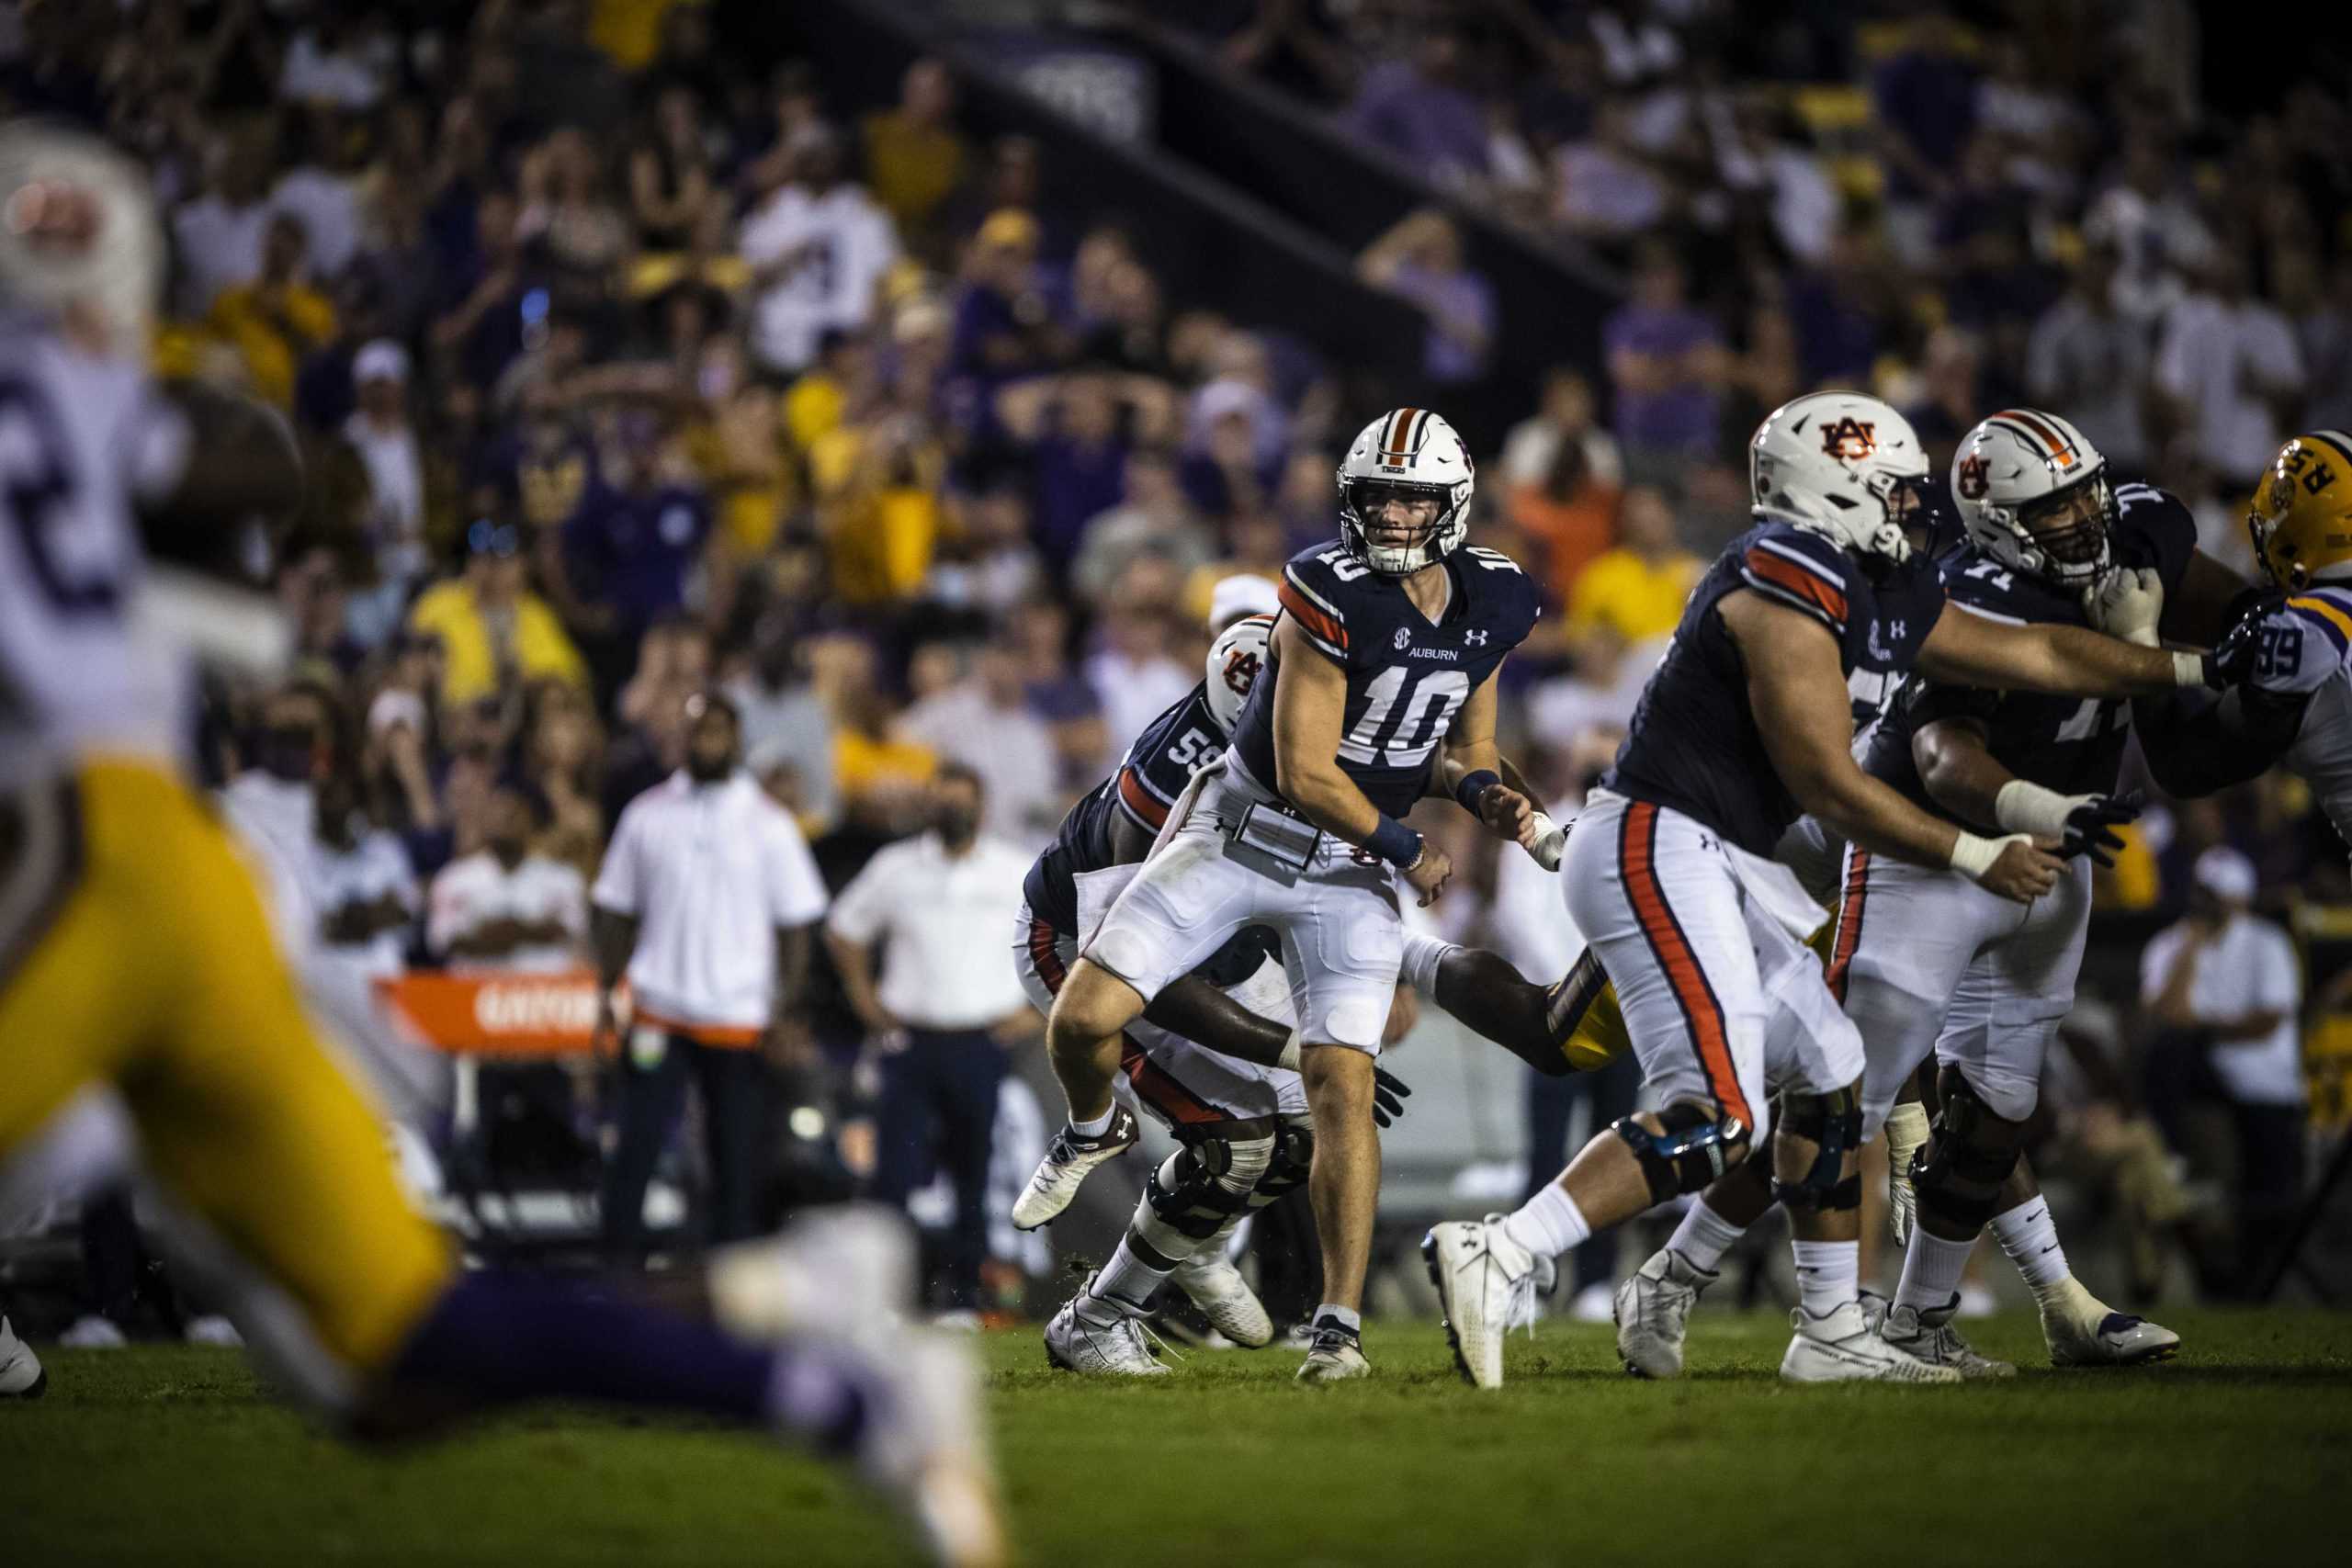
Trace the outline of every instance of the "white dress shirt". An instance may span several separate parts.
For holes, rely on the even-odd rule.
[[[718,784],[698,784],[683,769],[630,803],[620,818],[594,888],[595,906],[640,921],[628,975],[639,1019],[691,1034],[707,1043],[749,1044],[770,1023],[777,981],[775,931],[810,924],[825,913],[827,891],[793,817],[742,771]]]
[[[2301,974],[2290,937],[2276,923],[2243,913],[2233,917],[2218,937],[2198,954],[2188,993],[2190,1010],[2200,1021],[2231,1021],[2260,1010],[2282,1013],[2281,1022],[2265,1036],[2213,1046],[2208,1057],[2232,1099],[2249,1104],[2299,1104],[2304,1100],[2298,1016],[2301,994]],[[2151,1002],[2164,991],[2188,932],[2184,923],[2161,931],[2143,953],[2142,992],[2143,1002]]]
[[[906,1026],[934,1031],[972,1030],[991,1025],[1028,1007],[1005,935],[1022,903],[1023,880],[1033,857],[1009,843],[982,833],[961,857],[951,857],[935,831],[888,845],[875,855],[838,897],[828,925],[833,935],[858,946],[882,945],[877,999],[886,1010]]]
[[[434,953],[446,955],[453,943],[502,918],[529,923],[555,921],[570,935],[567,941],[521,946],[498,958],[458,958],[447,965],[457,973],[551,973],[581,967],[587,931],[585,883],[577,869],[542,855],[528,855],[511,872],[487,849],[449,863],[433,878],[428,897],[426,943]]]
[[[313,847],[311,858],[316,871],[318,915],[322,919],[352,902],[376,900],[390,894],[414,917],[421,899],[408,852],[399,836],[379,829],[362,829],[349,851],[338,850],[321,840]],[[322,942],[326,952],[352,959],[369,976],[397,976],[405,966],[408,928],[397,927],[380,930],[362,942]]]
[[[798,371],[812,362],[827,330],[854,330],[868,320],[876,283],[899,259],[898,238],[890,219],[859,186],[843,181],[816,197],[798,186],[785,186],[745,217],[739,237],[740,254],[755,268],[807,248],[801,264],[760,292],[752,303],[752,339],[758,358],[772,370]]]

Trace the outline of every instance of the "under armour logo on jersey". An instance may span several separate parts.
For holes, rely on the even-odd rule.
[[[1826,454],[1848,461],[1856,461],[1869,457],[1875,451],[1874,422],[1858,420],[1849,415],[1833,423],[1822,425],[1823,447]]]
[[[1401,650],[1408,647],[1410,640],[1410,628],[1399,627],[1395,636],[1395,648]]]
[[[1486,630],[1474,629],[1465,633],[1464,641],[1471,647],[1484,647],[1487,642],[1489,634]]]

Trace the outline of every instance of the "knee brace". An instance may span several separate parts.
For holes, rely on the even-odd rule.
[[[1990,1112],[1962,1075],[1947,1070],[1938,1084],[1940,1104],[1929,1145],[1914,1156],[1912,1176],[1919,1209],[1954,1229],[1972,1231],[1981,1228],[1996,1212],[1999,1190],[2018,1162],[2022,1126]]]
[[[1654,1202],[1662,1202],[1677,1195],[1700,1191],[1746,1155],[1751,1130],[1735,1117],[1719,1120],[1696,1104],[1677,1103],[1657,1113],[1664,1130],[1655,1134],[1629,1115],[1612,1123],[1612,1131],[1631,1147],[1641,1165]]]
[[[1248,1206],[1252,1210],[1261,1208],[1306,1184],[1311,1169],[1314,1144],[1311,1125],[1302,1119],[1298,1122],[1282,1121],[1275,1123],[1275,1141],[1272,1161],[1248,1198]]]
[[[1861,1193],[1860,1175],[1841,1176],[1844,1156],[1860,1142],[1862,1117],[1858,1089],[1851,1086],[1825,1094],[1789,1094],[1782,1096],[1776,1130],[1815,1143],[1818,1151],[1809,1169],[1796,1180],[1782,1179],[1776,1171],[1771,1184],[1774,1200],[1792,1210],[1826,1211],[1850,1210],[1860,1207]]]
[[[1137,1216],[1137,1229],[1155,1249],[1175,1256],[1212,1235],[1232,1217],[1243,1212],[1272,1165],[1277,1140],[1275,1128],[1264,1120],[1218,1124],[1186,1144],[1151,1173]]]

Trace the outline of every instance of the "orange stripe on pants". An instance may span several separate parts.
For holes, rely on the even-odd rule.
[[[1870,853],[1857,848],[1850,851],[1845,886],[1826,978],[1833,994],[1842,1006],[1847,997],[1849,965],[1858,948],[1866,897]]]
[[[1731,1055],[1725,1018],[1695,953],[1668,904],[1657,877],[1654,858],[1657,807],[1649,802],[1630,802],[1620,827],[1620,862],[1631,902],[1650,948],[1666,974],[1697,1050],[1702,1071],[1722,1111],[1752,1127],[1756,1122],[1738,1081]]]

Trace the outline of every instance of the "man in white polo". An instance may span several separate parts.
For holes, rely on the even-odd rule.
[[[933,829],[882,848],[841,893],[828,922],[827,947],[878,1058],[881,1078],[872,1197],[901,1208],[935,1169],[947,1175],[956,1192],[956,1215],[941,1261],[948,1309],[956,1313],[977,1312],[988,1234],[987,1187],[1000,1088],[1009,1067],[1005,1046],[1035,1037],[1040,1029],[1001,934],[1022,903],[1030,853],[979,831],[984,802],[981,781],[968,767],[949,762],[933,782]],[[873,961],[877,945],[882,958],[878,985]]]
[[[605,1246],[616,1257],[633,1257],[641,1243],[643,1195],[655,1162],[682,1107],[689,1075],[700,1085],[710,1174],[707,1238],[719,1243],[752,1235],[765,1119],[766,1074],[759,1048],[802,1005],[810,927],[826,910],[825,888],[797,824],[741,767],[741,721],[729,698],[712,690],[687,699],[688,750],[685,767],[631,802],[619,818],[594,889],[595,948],[605,1002],[599,1036],[615,1035],[613,989],[626,970],[632,997],[631,1015],[620,1046],[618,1136],[605,1176],[602,1212]]]

